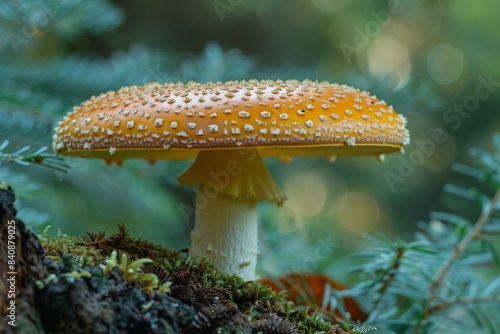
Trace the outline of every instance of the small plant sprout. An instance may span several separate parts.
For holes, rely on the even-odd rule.
[[[330,159],[336,156],[372,155],[381,158],[384,154],[402,151],[403,146],[409,143],[409,135],[404,117],[395,113],[392,107],[366,92],[343,85],[305,81],[252,81],[200,84],[191,82],[186,85],[151,83],[141,87],[125,87],[116,92],[108,92],[92,98],[78,106],[59,123],[55,131],[53,146],[56,153],[74,156],[99,158],[120,164],[127,158],[139,158],[155,161],[159,159],[196,159],[187,172],[178,178],[180,183],[198,187],[196,206],[184,210],[184,217],[195,214],[195,227],[191,234],[192,244],[190,251],[195,258],[209,257],[212,264],[222,272],[239,275],[246,280],[254,280],[257,256],[258,226],[257,202],[267,200],[281,207],[287,197],[273,180],[261,157],[280,157],[283,161],[295,156],[323,156]]]
[[[144,265],[153,263],[153,260],[145,258],[136,260],[131,263],[127,254],[123,253],[119,262],[117,251],[113,251],[108,259],[105,260],[105,264],[100,265],[105,275],[109,274],[113,268],[117,267],[122,271],[126,280],[132,283],[140,283],[142,286],[144,291],[148,293],[152,293],[156,291],[163,293],[167,293],[172,282],[167,282],[159,286],[159,279],[154,273],[143,273],[142,268]]]

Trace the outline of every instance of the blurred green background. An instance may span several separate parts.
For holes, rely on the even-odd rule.
[[[264,275],[298,271],[321,271],[345,281],[351,254],[367,245],[362,233],[379,231],[394,239],[411,239],[418,221],[429,221],[429,211],[448,209],[474,216],[475,209],[447,198],[442,192],[443,185],[458,178],[451,168],[453,162],[470,162],[466,149],[475,146],[490,148],[490,136],[499,130],[500,48],[499,1],[485,0],[478,3],[465,0],[444,1],[394,0],[389,1],[315,0],[118,1],[96,0],[7,0],[0,3],[0,142],[9,139],[8,153],[28,145],[34,148],[51,145],[53,127],[59,118],[92,95],[130,85],[140,85],[152,81],[218,81],[252,79],[315,79],[348,84],[375,94],[407,117],[412,140],[404,155],[390,155],[383,164],[371,157],[341,158],[332,164],[322,158],[301,158],[284,165],[273,159],[266,160],[272,174],[289,196],[287,204],[279,209],[267,203],[260,204],[260,273]],[[188,247],[192,221],[183,219],[178,206],[193,203],[194,189],[179,187],[175,179],[191,162],[164,161],[151,165],[143,161],[128,161],[122,166],[106,166],[102,161],[67,159],[71,169],[66,174],[39,166],[27,167],[10,164],[0,167],[0,179],[13,186],[18,195],[19,216],[39,233],[48,224],[68,234],[84,235],[85,231],[114,233],[117,224],[124,223],[131,233],[176,249]],[[443,140],[436,141],[432,134],[435,129],[444,130]]]

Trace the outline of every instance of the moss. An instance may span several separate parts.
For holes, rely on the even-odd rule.
[[[223,331],[248,333],[341,333],[339,328],[310,313],[306,309],[295,310],[290,302],[285,299],[285,292],[276,293],[270,287],[254,282],[245,282],[240,277],[221,273],[212,267],[206,258],[198,262],[184,252],[173,251],[141,239],[133,239],[123,225],[119,225],[119,232],[107,238],[103,233],[95,234],[89,233],[86,238],[69,237],[59,232],[57,237],[48,236],[46,232],[41,238],[50,258],[59,261],[65,259],[64,252],[73,254],[80,269],[86,265],[100,269],[105,278],[112,274],[116,276],[118,268],[124,280],[152,295],[166,295],[179,301],[198,312],[199,321],[206,322],[199,325],[205,328],[217,328],[217,332]],[[64,276],[66,282],[70,273],[78,273],[78,268],[68,268],[67,262],[64,270],[55,273]],[[142,298],[144,310],[159,307]],[[96,273],[95,269],[85,268],[85,272],[89,271]],[[93,279],[100,282],[101,278],[93,277]]]
[[[73,254],[77,262],[81,266],[92,266],[103,262],[104,258],[99,250],[93,247],[87,246],[84,240],[80,237],[63,235],[59,229],[57,236],[51,236],[48,232],[51,226],[48,226],[38,237],[42,245],[47,251],[46,257],[50,258],[57,262],[60,261],[62,256],[69,253]]]

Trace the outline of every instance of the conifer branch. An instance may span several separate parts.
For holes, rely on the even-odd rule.
[[[377,309],[385,293],[393,280],[396,276],[402,258],[405,253],[405,249],[399,244],[396,248],[396,253],[393,262],[391,266],[381,278],[383,282],[383,286],[381,287],[379,296],[375,301],[373,305],[373,310]]]
[[[427,298],[426,305],[415,327],[415,333],[418,333],[424,320],[435,312],[451,306],[446,303],[432,304],[435,301],[440,288],[456,262],[463,254],[469,245],[479,234],[482,229],[488,222],[495,211],[497,205],[500,201],[500,190],[497,190],[487,207],[478,218],[472,228],[456,247],[435,276],[429,288],[429,294]],[[486,301],[486,298],[468,298],[455,301],[453,304],[459,303],[464,304],[468,302],[475,303],[482,301]],[[491,296],[493,297],[487,300],[493,302],[500,300],[499,296]]]
[[[45,153],[48,147],[42,147],[37,150],[33,151],[30,146],[26,146],[12,153],[6,153],[2,151],[8,146],[9,142],[10,141],[6,140],[0,146],[0,166],[8,164],[13,163],[24,166],[29,166],[32,164],[36,164],[57,170],[58,171],[65,172],[69,169],[68,165],[64,163],[64,158],[55,155],[50,153]]]
[[[430,302],[435,299],[438,291],[440,287],[455,263],[463,254],[465,250],[473,239],[477,237],[481,230],[488,221],[495,210],[497,204],[500,200],[500,190],[497,191],[490,202],[488,208],[482,212],[472,229],[469,232],[456,247],[445,263],[438,272],[430,286],[429,295],[427,301]]]
[[[496,303],[500,302],[500,295],[491,295],[493,296],[480,297],[466,298],[462,298],[458,299],[448,302],[443,302],[439,303],[428,309],[428,315],[439,311],[442,311],[450,307],[460,305],[477,304]]]

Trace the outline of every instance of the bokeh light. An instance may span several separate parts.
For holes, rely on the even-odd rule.
[[[288,197],[286,204],[286,206],[296,214],[309,216],[317,215],[324,207],[327,197],[327,191],[325,186],[325,182],[321,179],[320,174],[312,173],[307,174],[299,174],[297,175],[285,185],[285,192]]]
[[[428,72],[434,80],[442,85],[444,85],[452,83],[459,79],[464,69],[464,57],[461,51],[452,45],[450,44],[441,44],[433,47],[429,53],[427,59]]]
[[[411,72],[411,63],[409,51],[407,47],[395,40],[387,37],[381,37],[376,39],[370,47],[368,55],[368,65],[371,73],[376,76],[387,76],[394,80],[395,84],[395,88],[403,87],[409,80]]]
[[[352,191],[354,192],[349,192],[343,195],[337,200],[335,205],[336,211],[335,213],[338,218],[339,223],[346,229],[356,234],[360,234],[372,231],[376,228],[379,222],[381,214],[379,204],[377,200],[366,192],[358,191]]]

